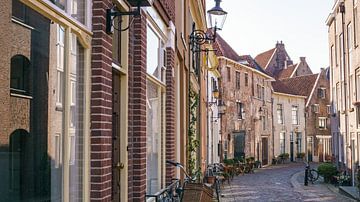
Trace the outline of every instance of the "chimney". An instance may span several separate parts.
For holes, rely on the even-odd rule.
[[[279,41],[281,42],[277,41],[276,46],[276,48],[281,49],[285,49],[285,44],[284,46],[283,41]]]
[[[306,57],[300,57],[300,61],[302,62],[306,62]]]

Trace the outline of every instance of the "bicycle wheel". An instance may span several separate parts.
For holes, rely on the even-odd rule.
[[[310,173],[309,177],[310,175],[312,179],[309,181],[313,182],[317,180],[318,180],[319,176],[318,171],[314,169],[312,169],[311,168]]]

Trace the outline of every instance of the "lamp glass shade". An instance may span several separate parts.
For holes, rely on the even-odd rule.
[[[219,30],[222,30],[223,26],[227,16],[227,12],[223,10],[220,6],[220,4],[221,0],[216,0],[216,6],[211,9],[207,11],[208,15],[209,21],[211,28],[215,28]]]
[[[219,98],[219,90],[218,89],[214,89],[212,92],[214,98],[217,98],[215,99]]]

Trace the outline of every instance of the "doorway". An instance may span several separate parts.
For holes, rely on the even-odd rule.
[[[290,133],[290,161],[294,161],[294,137],[293,133]]]
[[[237,159],[245,159],[245,133],[243,130],[242,132],[236,133],[234,133],[234,157]]]
[[[121,186],[121,170],[123,167],[120,157],[120,147],[121,143],[120,132],[120,125],[121,103],[121,99],[120,94],[121,96],[120,79],[120,72],[116,70],[113,70],[112,82],[112,96],[113,94],[112,101],[112,184],[112,201],[116,202],[120,202]]]
[[[268,138],[262,138],[262,165],[267,165],[268,163]]]
[[[307,142],[307,158],[309,162],[312,162],[313,160],[313,137],[308,137]]]

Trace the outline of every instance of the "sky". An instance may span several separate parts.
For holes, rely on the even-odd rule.
[[[270,49],[274,48],[277,41],[283,41],[287,51],[294,63],[299,62],[299,57],[305,57],[309,65],[314,73],[319,72],[320,68],[329,67],[328,29],[325,22],[332,8],[334,0],[222,0],[221,6],[228,14],[223,29],[219,33],[233,48],[238,54],[243,55],[249,54],[254,57],[259,54]],[[207,5],[208,9],[214,6],[214,0],[207,0]]]

